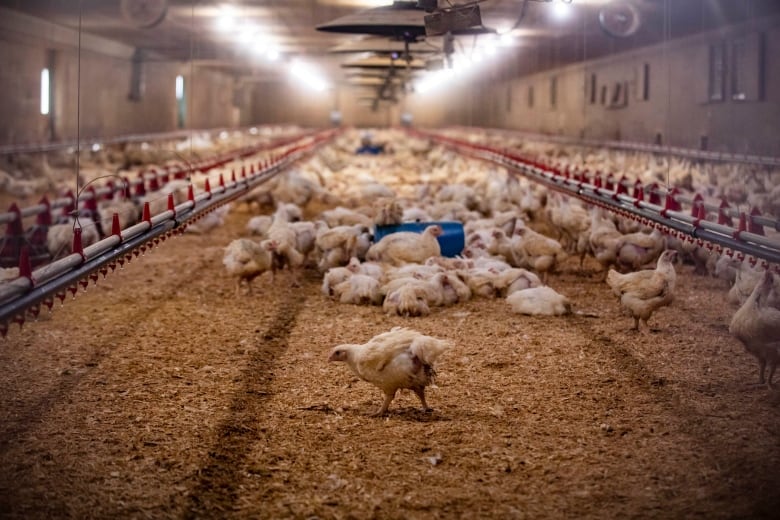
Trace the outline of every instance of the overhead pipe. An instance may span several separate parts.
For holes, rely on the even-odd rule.
[[[313,134],[309,132],[291,137],[287,137],[254,146],[243,147],[207,158],[195,165],[181,165],[174,171],[150,171],[140,170],[138,178],[128,181],[130,189],[135,188],[135,196],[143,196],[146,192],[146,182],[149,181],[149,189],[154,191],[153,186],[158,185],[160,178],[173,175],[176,179],[179,173],[187,174],[197,170],[208,171],[234,160],[238,160],[257,153],[275,148],[284,147],[311,137]],[[58,209],[76,204],[74,195],[70,195],[53,200],[48,207],[41,203],[21,209],[21,217],[24,218],[37,215],[48,209]],[[85,193],[79,196],[79,206],[86,204],[93,199],[99,200],[127,188],[122,184],[106,183],[106,185],[95,189],[94,192]],[[18,217],[13,211],[0,213],[0,225],[12,221]]]
[[[431,139],[445,145],[470,154],[475,157],[502,165],[530,179],[543,184],[550,188],[582,199],[615,212],[650,222],[688,236],[692,239],[706,241],[725,248],[763,259],[765,263],[775,264],[775,270],[780,269],[780,244],[769,240],[763,236],[747,231],[745,224],[741,229],[702,220],[695,225],[696,218],[682,212],[677,206],[666,207],[639,200],[626,194],[616,193],[614,188],[608,191],[596,178],[592,184],[567,178],[553,167],[540,164],[480,143],[472,143],[428,132],[409,130],[410,134]],[[666,200],[670,200],[668,192]]]
[[[118,225],[112,226],[112,234],[91,246],[37,269],[28,276],[19,277],[0,286],[0,334],[5,335],[9,322],[25,323],[27,309],[36,316],[42,302],[50,307],[55,296],[63,295],[67,289],[75,295],[79,282],[84,288],[90,279],[97,280],[97,272],[108,273],[107,266],[121,265],[153,243],[159,243],[161,236],[176,230],[183,230],[189,221],[197,218],[221,205],[236,199],[268,180],[302,157],[336,136],[340,130],[328,130],[312,137],[306,146],[298,147],[280,160],[253,174],[240,182],[230,181],[211,193],[203,192],[194,197],[190,184],[190,198],[174,207],[153,216],[146,214],[142,221],[121,231],[117,229]]]

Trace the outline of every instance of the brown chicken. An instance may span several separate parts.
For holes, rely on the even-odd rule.
[[[610,269],[607,276],[607,283],[612,289],[615,295],[619,297],[621,305],[634,319],[634,330],[639,330],[639,321],[642,320],[647,327],[647,322],[655,310],[668,305],[673,301],[676,278],[676,274],[673,263],[676,258],[676,251],[668,250],[662,253],[658,260],[656,269],[639,271],[631,273],[622,274]]]
[[[768,364],[769,368],[767,383],[772,388],[772,380],[776,369],[780,361],[780,310],[768,305],[767,301],[773,291],[773,276],[770,271],[766,271],[761,282],[757,284],[748,298],[733,316],[728,331],[743,344],[748,352],[757,358],[759,365],[759,384],[765,384],[764,372]]]

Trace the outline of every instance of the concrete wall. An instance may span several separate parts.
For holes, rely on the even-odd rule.
[[[325,93],[317,93],[269,73],[265,78],[240,78],[224,71],[150,58],[143,63],[145,90],[142,101],[129,100],[133,48],[88,35],[82,35],[80,90],[76,31],[0,8],[0,144],[74,139],[78,121],[82,138],[177,130],[177,106],[174,87],[177,74],[185,76],[188,107],[185,128],[209,128],[257,124],[294,123],[310,127],[329,126],[331,110],[340,110],[344,124],[361,127],[398,125],[401,112],[410,111],[419,126],[464,125],[505,128],[597,139],[620,139],[653,143],[659,135],[664,144],[697,148],[705,135],[710,149],[771,155],[780,155],[780,19],[761,20],[712,34],[705,34],[564,67],[555,67],[552,57],[520,47],[514,55],[481,69],[470,81],[455,81],[432,93],[411,95],[397,105],[383,103],[375,110],[357,100],[365,94],[341,83]],[[764,45],[764,87],[762,100],[709,102],[707,98],[709,49],[716,42],[728,43],[741,36],[757,39],[760,34]],[[39,114],[40,70],[46,65],[53,66],[53,118]],[[625,103],[611,103],[617,84],[626,89]],[[649,97],[643,100],[642,89],[645,66],[649,72]],[[596,75],[596,103],[590,103],[590,76]],[[557,83],[555,107],[550,101],[551,79]],[[524,74],[531,66],[548,67],[544,72]],[[528,106],[529,88],[534,90],[534,105]],[[601,104],[601,90],[607,88],[607,103]],[[329,63],[340,74],[337,63]]]
[[[402,109],[400,105],[381,102],[375,111],[363,97],[373,95],[373,92],[365,92],[347,85],[337,84],[325,92],[314,92],[301,85],[283,80],[255,83],[252,87],[252,120],[257,123],[293,123],[309,127],[321,127],[330,125],[330,115],[333,110],[337,110],[341,113],[343,125],[361,127],[382,127],[398,125]]]
[[[39,48],[0,40],[0,144],[11,143],[21,143],[45,140],[47,133],[48,122],[45,116],[40,115],[40,74],[46,63],[46,53]]]
[[[187,63],[162,61],[148,55],[142,66],[145,89],[141,101],[129,100],[134,49],[114,42],[86,35],[82,36],[81,54],[79,59],[77,32],[11,11],[0,9],[0,145],[75,139],[78,124],[82,138],[119,136],[130,134],[172,131],[177,129],[177,103],[175,95],[175,77],[180,74],[185,77],[187,104],[186,128],[211,128],[255,123],[251,118],[251,96],[243,95],[233,96],[237,81],[232,75],[216,70],[191,66]],[[48,66],[52,71],[52,118],[40,114],[40,70]]]
[[[780,156],[780,20],[774,18],[730,28],[721,32],[699,35],[661,45],[506,80],[497,68],[488,66],[472,81],[430,93],[413,95],[408,104],[417,125],[428,126],[455,124],[504,128],[596,139],[617,139],[653,143],[659,134],[663,144],[693,148],[700,147],[702,136],[706,136],[710,150]],[[709,102],[707,98],[710,45],[722,42],[728,46],[735,38],[744,37],[757,41],[760,34],[764,45],[764,86],[762,100]],[[625,105],[609,106],[617,84],[628,87]],[[642,99],[644,65],[649,69],[649,98]],[[550,101],[550,81],[557,77],[557,104],[552,108]],[[593,73],[597,79],[596,104],[590,104],[590,78]],[[528,90],[534,89],[534,107],[528,105]],[[608,103],[601,105],[601,91],[606,86]],[[511,106],[506,100],[511,94]]]

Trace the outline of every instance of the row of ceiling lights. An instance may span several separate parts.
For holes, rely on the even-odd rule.
[[[470,50],[454,56],[447,69],[431,72],[416,83],[417,92],[424,92],[439,84],[449,81],[455,77],[464,77],[466,72],[472,71],[487,58],[496,55],[499,47],[513,45],[514,38],[510,27],[499,28],[497,35],[490,35],[481,38]],[[277,45],[262,32],[261,28],[247,20],[242,21],[238,10],[233,5],[221,5],[215,21],[215,29],[220,33],[233,35],[237,43],[256,56],[262,56],[270,62],[281,60],[283,56]],[[315,67],[296,58],[291,60],[288,70],[292,78],[298,83],[316,91],[326,91],[330,86],[327,80],[317,71]],[[571,0],[562,0],[553,4],[552,15],[559,19],[567,19],[571,13]]]
[[[283,56],[279,48],[258,26],[247,20],[241,20],[238,10],[230,5],[222,5],[215,21],[215,29],[221,33],[233,35],[240,46],[256,56],[263,56],[266,60],[273,62],[282,60]],[[297,58],[291,58],[287,69],[291,77],[298,84],[316,91],[325,91],[330,85],[313,65],[304,62]]]

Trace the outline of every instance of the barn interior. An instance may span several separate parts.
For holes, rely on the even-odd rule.
[[[0,0],[0,367],[0,518],[624,518],[776,518],[780,503],[780,234],[780,3],[775,0],[73,0]]]

